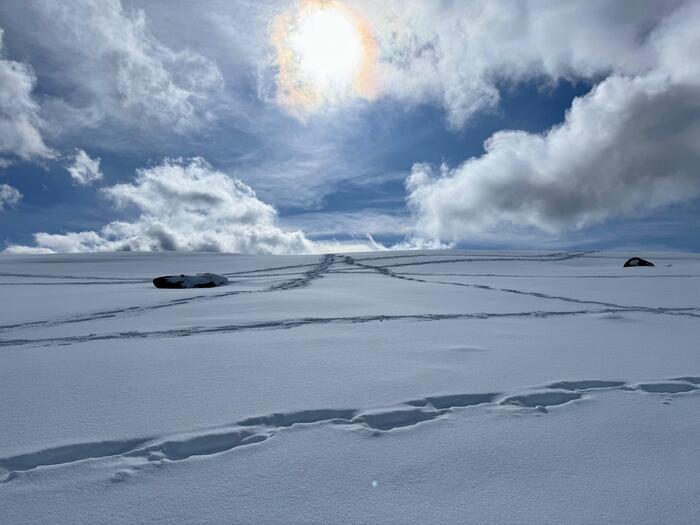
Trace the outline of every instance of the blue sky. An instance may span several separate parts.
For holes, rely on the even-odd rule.
[[[700,250],[700,95],[699,36],[700,2],[689,0],[620,3],[610,0],[572,1],[479,1],[389,2],[337,0],[168,2],[159,0],[39,0],[1,3],[0,134],[0,249],[24,253],[104,250],[201,250],[277,253],[420,247],[503,248],[630,248]]]

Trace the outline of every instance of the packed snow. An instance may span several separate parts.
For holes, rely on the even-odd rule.
[[[425,251],[299,256],[151,253],[0,256],[0,523],[676,523],[697,523],[700,510],[700,255],[665,253],[578,253]],[[227,286],[207,289],[156,289],[151,282],[155,276],[212,272],[228,278]],[[656,266],[623,268],[625,260],[640,254]]]

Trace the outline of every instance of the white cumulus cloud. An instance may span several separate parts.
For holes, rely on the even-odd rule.
[[[66,168],[74,182],[80,185],[89,185],[103,178],[103,174],[100,168],[100,158],[91,158],[83,149],[78,149],[73,159],[73,164]]]
[[[149,251],[169,250],[240,252],[245,253],[303,253],[316,251],[314,244],[298,231],[285,231],[276,224],[277,214],[274,208],[258,199],[252,189],[240,181],[214,169],[202,159],[197,158],[189,161],[168,160],[156,167],[138,170],[134,182],[114,185],[104,190],[106,196],[120,208],[133,209],[138,213],[132,221],[112,221],[99,231],[86,231],[63,234],[35,233],[36,246],[10,246],[7,251],[18,253],[36,252],[41,253],[130,250]]]
[[[5,184],[0,184],[0,212],[5,211],[6,208],[15,206],[21,199],[23,195],[15,188],[9,185]]]
[[[0,153],[14,155],[26,160],[34,158],[50,158],[54,156],[53,152],[45,143],[42,137],[41,130],[43,123],[39,113],[39,106],[32,97],[32,93],[36,80],[30,67],[26,64],[3,58],[3,29],[0,27]],[[0,159],[4,166],[8,161]]]
[[[697,197],[700,193],[700,69],[696,58],[700,52],[700,2],[687,2],[654,26],[645,37],[638,72],[611,60],[608,66],[613,70],[588,95],[575,99],[563,123],[542,134],[513,131],[497,132],[486,141],[484,155],[468,160],[456,168],[416,165],[407,181],[408,201],[416,217],[418,233],[429,237],[461,241],[482,232],[506,227],[533,228],[551,232],[580,228],[616,216],[638,215],[657,207]],[[591,50],[577,52],[573,43],[568,59],[572,69],[578,67],[575,57],[590,54]],[[571,26],[573,41],[587,19]]]

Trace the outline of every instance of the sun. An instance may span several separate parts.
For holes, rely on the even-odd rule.
[[[275,60],[277,67],[277,101],[296,114],[312,112],[325,105],[337,104],[352,98],[372,98],[374,93],[373,70],[376,57],[376,46],[367,22],[344,4],[335,0],[306,0],[298,3],[293,11],[284,13],[276,18],[272,30],[272,42],[276,52]]]
[[[301,18],[290,40],[299,61],[299,73],[315,85],[325,89],[342,88],[351,84],[361,64],[363,51],[361,37],[352,20],[341,9],[323,7],[308,10]]]

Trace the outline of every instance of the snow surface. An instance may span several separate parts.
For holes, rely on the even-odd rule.
[[[700,506],[700,254],[484,252],[431,251],[283,257],[210,254],[97,254],[0,257],[0,523],[528,523],[698,523]],[[229,278],[229,286],[214,289],[158,290],[150,282],[157,275],[215,272]],[[639,254],[657,264],[655,268],[622,268],[625,259]]]

